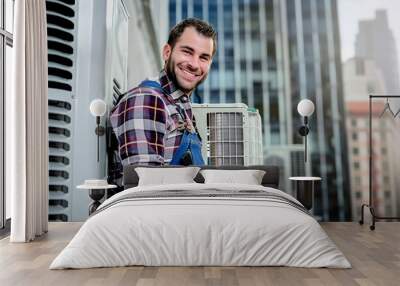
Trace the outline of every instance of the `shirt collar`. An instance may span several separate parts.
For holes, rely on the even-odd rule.
[[[167,74],[165,70],[164,69],[160,71],[159,77],[160,83],[164,91],[174,99],[175,101],[179,99],[184,102],[188,101],[188,97],[184,92],[179,89],[178,90],[170,79],[169,79]]]

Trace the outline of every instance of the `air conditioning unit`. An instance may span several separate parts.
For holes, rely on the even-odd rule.
[[[263,160],[262,153],[261,119],[257,110],[252,109],[248,109],[247,105],[240,103],[235,103],[231,104],[194,104],[192,105],[197,127],[203,143],[202,152],[203,157],[208,165],[220,166],[223,165],[245,165],[262,164]],[[254,128],[254,130],[249,129]]]
[[[46,1],[48,44],[48,80],[49,152],[49,221],[68,221],[71,219],[72,177],[72,149],[73,120],[75,112],[74,107],[73,97],[75,90],[74,79],[75,75],[76,43],[76,24],[77,16],[76,14],[77,6],[74,1],[63,1],[64,3],[57,1]]]

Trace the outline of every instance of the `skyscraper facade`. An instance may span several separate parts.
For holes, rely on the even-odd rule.
[[[263,139],[265,163],[279,165],[281,169],[281,188],[289,192],[291,188],[288,176],[314,175],[322,177],[322,182],[315,195],[314,215],[320,216],[322,220],[342,220],[349,219],[351,215],[350,208],[347,160],[346,135],[344,127],[344,115],[337,7],[336,1],[323,0],[169,0],[169,26],[171,27],[184,18],[194,17],[206,20],[214,26],[218,33],[218,46],[207,81],[196,91],[198,98],[204,103],[224,103],[241,102],[259,110],[263,123]],[[303,121],[296,109],[298,102],[306,97],[316,104],[316,111],[310,119],[311,131],[309,135],[310,159],[307,164],[304,163],[303,140],[296,131]]]
[[[383,74],[374,61],[370,59],[352,57],[342,64],[343,69],[344,91],[346,106],[348,101],[361,101],[368,102],[370,94],[386,94],[386,87],[384,78]]]
[[[395,217],[399,215],[400,198],[398,192],[397,187],[400,183],[400,177],[397,175],[400,168],[400,151],[397,146],[400,141],[400,135],[398,132],[400,124],[387,109],[385,113],[385,105],[384,101],[374,101],[369,111],[369,101],[346,101],[347,113],[347,129],[349,141],[348,147],[350,172],[351,176],[351,195],[353,220],[358,221],[361,215],[361,205],[365,203],[369,204],[369,146],[368,142],[369,134],[369,113],[371,111],[372,125],[372,161],[371,170],[372,178],[371,179],[373,196],[372,200],[376,215],[383,217]]]
[[[375,15],[375,19],[359,21],[359,31],[356,38],[355,49],[355,57],[364,58],[374,60],[378,68],[382,71],[386,87],[388,93],[394,94],[400,92],[398,62],[395,39],[391,30],[389,27],[387,13],[385,10],[378,10]]]

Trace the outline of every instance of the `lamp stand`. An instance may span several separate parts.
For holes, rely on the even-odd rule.
[[[306,116],[304,116],[304,125],[302,125],[299,129],[299,134],[304,137],[305,137],[304,140],[304,162],[307,163],[307,136],[309,132],[308,123],[308,117]]]
[[[307,163],[307,134],[304,139],[305,150],[304,153],[304,162]]]
[[[95,134],[97,135],[97,162],[99,162],[99,137],[104,135],[105,133],[105,128],[102,126],[100,126],[100,116],[96,116],[96,122],[97,126],[95,130]]]

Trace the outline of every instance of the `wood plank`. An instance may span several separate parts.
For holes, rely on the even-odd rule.
[[[400,222],[378,222],[375,231],[370,231],[367,225],[360,226],[356,223],[340,222],[321,224],[330,237],[348,258],[352,265],[353,269],[319,269],[280,267],[145,267],[141,266],[74,270],[48,270],[50,263],[67,244],[79,229],[82,223],[49,223],[49,233],[31,243],[10,243],[8,238],[0,240],[0,285],[106,285],[166,286],[194,285],[199,286],[207,286],[224,285],[235,286],[296,285],[377,285],[398,285],[398,274],[400,270]]]

